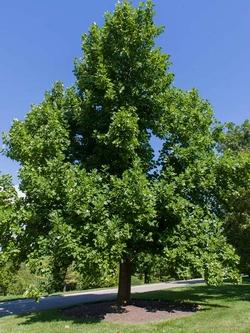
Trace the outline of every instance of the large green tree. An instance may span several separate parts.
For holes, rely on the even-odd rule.
[[[103,28],[93,24],[83,38],[83,56],[75,65],[76,82],[73,87],[65,90],[61,83],[56,83],[51,92],[47,92],[42,103],[32,108],[23,121],[15,121],[5,140],[7,155],[21,163],[20,177],[21,181],[20,188],[27,194],[23,200],[23,214],[20,219],[20,224],[25,226],[25,231],[20,239],[21,248],[25,248],[30,261],[46,258],[50,262],[55,280],[60,285],[71,262],[81,274],[101,276],[104,280],[116,272],[119,264],[119,281],[118,300],[123,303],[128,302],[130,297],[131,276],[142,257],[147,254],[160,258],[167,271],[179,277],[195,274],[204,275],[208,282],[215,284],[228,277],[237,278],[236,264],[237,260],[233,248],[227,244],[223,232],[219,198],[216,191],[216,175],[213,164],[220,165],[220,156],[216,153],[213,126],[213,115],[210,105],[201,99],[196,91],[185,92],[172,87],[173,74],[169,72],[169,56],[163,53],[155,44],[155,38],[164,30],[153,23],[154,10],[151,0],[134,8],[127,0],[117,4],[114,13],[106,13]],[[156,161],[151,143],[152,135],[160,138],[163,142],[160,158]]]

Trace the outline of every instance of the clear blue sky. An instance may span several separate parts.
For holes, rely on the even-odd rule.
[[[195,0],[155,0],[156,8],[156,22],[165,25],[166,29],[164,33],[157,41],[164,51],[170,54],[173,65],[171,69],[175,74],[175,85],[185,89],[198,88],[202,96],[210,101],[214,108],[216,117],[222,121],[232,121],[238,123],[250,117],[250,93],[249,89],[250,67],[250,0],[211,0],[207,1]],[[116,0],[110,0],[70,0],[7,0],[2,0],[0,6],[0,132],[8,130],[14,117],[22,120],[32,103],[39,103],[43,97],[44,91],[50,89],[54,81],[61,80],[68,86],[73,82],[73,59],[81,55],[81,35],[88,30],[89,25],[93,22],[103,24],[103,12],[113,10]],[[0,171],[11,173],[14,177],[14,182],[17,182],[17,164],[0,156]],[[133,1],[134,5],[139,2]]]

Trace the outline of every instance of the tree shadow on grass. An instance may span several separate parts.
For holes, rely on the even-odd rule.
[[[199,307],[199,311],[208,311],[215,308],[231,308],[230,302],[239,301],[250,301],[250,284],[234,285],[226,284],[218,287],[200,286],[194,286],[185,288],[164,290],[151,292],[134,294],[133,299],[137,301],[137,305],[140,306],[138,302],[146,300],[146,304],[141,302],[141,306],[150,312],[159,311],[159,306],[157,307],[152,306],[148,300],[154,300],[159,302],[163,301],[167,301],[171,306],[181,304],[187,304]],[[126,312],[126,308],[122,307],[115,307],[113,302],[96,302],[96,313],[93,317],[93,309],[91,314],[87,310],[92,304],[77,305],[66,310],[53,310],[35,313],[27,315],[20,315],[17,317],[24,319],[20,325],[30,325],[36,323],[44,323],[69,322],[75,324],[95,324],[101,322],[108,313]],[[87,311],[87,315],[81,317],[81,311]],[[80,316],[72,315],[77,313],[78,309]],[[73,308],[72,314],[70,313]]]
[[[183,301],[194,302],[201,305],[207,305],[211,307],[216,307],[216,302],[220,301],[229,303],[235,301],[250,301],[250,284],[248,283],[239,285],[225,284],[221,286],[216,287],[206,286],[206,285],[176,289],[170,289],[161,291],[157,291],[149,292],[146,294],[135,294],[134,297],[141,299],[145,299],[145,297],[148,297],[156,299],[165,299],[173,301]]]
[[[62,314],[61,309],[57,309],[55,310],[44,311],[40,312],[34,313],[27,315],[22,315],[16,316],[20,319],[24,319],[25,317],[25,320],[18,324],[19,326],[36,324],[39,323],[39,324],[46,323],[52,323],[54,324],[64,322],[65,324],[69,323],[74,324],[96,324],[101,321],[100,320],[91,318],[87,319],[83,319],[74,317],[70,317]]]
[[[62,310],[56,310],[31,314],[28,316],[20,316],[18,317],[26,320],[18,325],[29,325],[39,323],[58,323],[60,322],[74,324],[96,324],[101,322],[106,319],[106,316],[112,316],[111,320],[112,322],[115,315],[127,315],[131,310],[128,311],[126,307],[118,306],[113,302],[101,302],[93,304],[85,304]],[[132,314],[133,322],[137,324],[137,314],[141,315],[138,311],[139,309],[143,310],[145,321],[147,321],[148,316],[164,312],[165,319],[170,318],[171,315],[178,313],[183,316],[194,313],[198,310],[198,305],[189,303],[160,301],[158,300],[134,300],[130,306],[135,307],[131,312],[136,311],[136,314]],[[122,318],[118,321],[126,322],[126,319],[123,321]]]
[[[159,311],[159,307],[152,307],[148,301],[149,300],[166,301],[173,305],[184,304],[198,305],[199,311],[208,311],[215,308],[230,308],[230,302],[237,301],[250,301],[250,284],[234,285],[227,284],[219,287],[199,286],[176,289],[171,289],[160,291],[149,292],[141,294],[134,294],[134,299],[138,301],[147,300],[147,304],[141,304],[148,312]],[[27,316],[21,315],[17,317],[25,319],[20,325],[30,325],[35,323],[52,322],[70,322],[74,324],[95,324],[101,322],[108,313],[126,312],[126,308],[121,307],[121,308],[114,307],[114,303],[110,302],[97,302],[96,305],[96,312],[93,317],[92,313],[88,313],[88,307],[92,306],[87,304],[72,307],[65,311],[63,310],[53,310],[44,312],[34,313]],[[78,311],[77,308],[79,309],[80,315],[76,317],[74,314]],[[86,311],[87,313],[81,317],[81,311]],[[71,309],[74,309],[71,315],[70,313]],[[106,303],[106,307],[102,305]],[[65,313],[69,311],[67,315]]]

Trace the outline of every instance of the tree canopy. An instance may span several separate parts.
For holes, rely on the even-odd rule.
[[[30,261],[46,258],[50,262],[55,282],[59,287],[67,268],[72,262],[81,274],[100,275],[104,278],[115,273],[120,263],[119,298],[122,303],[128,301],[130,296],[131,273],[135,271],[140,259],[148,254],[160,259],[166,270],[176,277],[185,277],[202,274],[210,284],[218,284],[226,278],[238,279],[237,266],[238,258],[223,234],[223,191],[230,190],[229,183],[234,185],[234,178],[224,173],[223,179],[219,179],[219,173],[230,159],[217,151],[216,128],[211,105],[200,98],[196,90],[184,91],[173,86],[173,75],[169,70],[169,56],[156,46],[155,39],[164,30],[153,23],[154,10],[152,1],[147,1],[134,8],[127,0],[117,4],[113,13],[107,13],[102,27],[93,24],[82,40],[83,55],[75,64],[74,72],[76,80],[72,87],[65,89],[62,83],[57,82],[39,105],[34,105],[23,121],[14,121],[10,131],[5,137],[6,155],[20,162],[20,188],[26,194],[22,201],[22,213],[19,218],[19,224],[25,226],[20,243]],[[159,158],[155,157],[151,139],[154,135],[164,142]]]

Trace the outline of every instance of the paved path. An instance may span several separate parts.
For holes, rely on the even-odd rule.
[[[21,300],[0,302],[0,316],[13,315],[19,315],[32,312],[61,308],[69,307],[81,303],[86,303],[107,300],[115,299],[117,294],[117,288],[109,288],[109,289],[93,291],[82,292],[71,294],[67,294],[58,296],[54,296],[42,297],[39,303],[37,303],[31,299],[25,299]],[[199,284],[205,281],[201,279],[193,279],[189,280],[175,281],[163,283],[149,284],[137,286],[132,286],[132,293],[141,293],[150,291],[154,291],[172,288],[190,286],[190,285]]]

